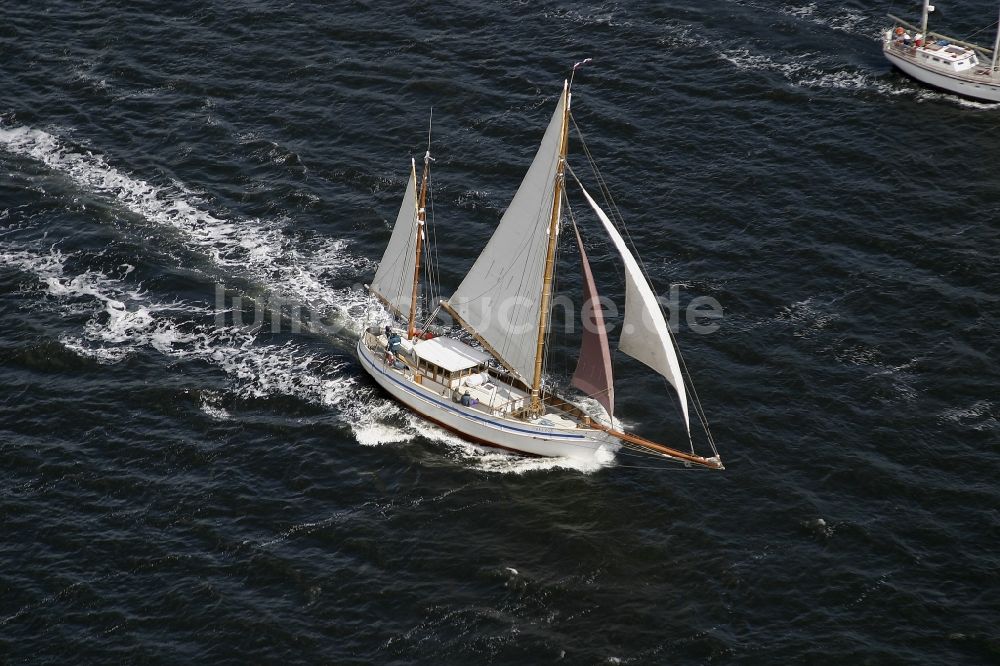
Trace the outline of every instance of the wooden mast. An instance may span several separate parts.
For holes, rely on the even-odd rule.
[[[545,337],[547,330],[550,300],[555,262],[555,253],[561,209],[561,198],[564,185],[564,176],[568,142],[568,123],[570,107],[569,83],[565,81],[563,95],[565,99],[562,123],[557,171],[554,184],[553,201],[548,232],[548,241],[540,305],[540,311],[534,371],[531,386],[531,395],[530,412],[539,413],[544,409],[540,397],[541,379],[543,362]]]
[[[428,140],[428,146],[424,156],[424,166],[417,207],[417,226],[415,248],[415,260],[411,301],[407,329],[407,338],[412,339],[415,334],[416,307],[419,289],[420,262],[426,217],[426,203],[429,175],[429,165],[431,160],[430,147],[432,112],[431,113],[431,121],[429,121]]]

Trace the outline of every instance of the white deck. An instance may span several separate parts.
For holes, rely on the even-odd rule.
[[[491,413],[498,414],[505,414],[522,409],[526,406],[527,394],[509,386],[501,384],[491,379],[489,382],[475,386],[469,386],[464,383],[457,389],[462,393],[468,391],[471,397],[477,399],[479,403],[488,407]],[[575,427],[574,423],[569,427]]]

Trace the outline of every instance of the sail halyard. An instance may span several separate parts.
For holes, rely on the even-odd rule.
[[[566,85],[529,168],[491,238],[452,296],[441,304],[467,331],[489,346],[497,360],[519,380],[531,387],[535,374],[540,313],[554,206],[557,215],[556,176],[562,162],[568,92]]]
[[[390,239],[369,289],[396,316],[402,319],[406,317],[412,306],[416,279],[414,268],[417,256],[414,247],[419,236],[415,161],[411,159],[411,172],[404,195]]]
[[[553,276],[555,269],[555,254],[561,215],[562,192],[564,185],[565,167],[568,148],[568,123],[571,99],[568,82],[564,82],[563,99],[563,112],[558,160],[555,177],[553,198],[548,233],[548,240],[539,309],[539,319],[534,371],[531,387],[531,413],[539,413],[543,410],[540,399],[542,372],[545,353],[544,347],[547,330],[552,288]]]
[[[619,341],[619,350],[645,364],[663,376],[674,388],[678,396],[689,437],[691,433],[686,390],[676,350],[660,306],[638,263],[618,231],[605,213],[577,180],[588,203],[598,216],[622,258],[626,271],[626,303],[622,329]]]

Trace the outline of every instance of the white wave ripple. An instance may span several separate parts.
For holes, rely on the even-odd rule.
[[[129,175],[108,164],[105,158],[90,151],[81,152],[66,146],[56,137],[42,130],[22,126],[0,129],[0,146],[13,153],[36,159],[52,169],[68,176],[80,187],[111,198],[124,208],[147,220],[180,232],[185,245],[208,256],[214,264],[266,287],[272,292],[324,313],[340,312],[344,291],[331,288],[326,281],[349,271],[365,271],[373,265],[367,258],[351,255],[347,250],[348,244],[344,239],[319,240],[311,251],[301,250],[285,232],[284,225],[271,221],[234,219],[225,219],[204,210],[198,194],[177,181],[169,187],[160,187]],[[358,322],[350,321],[353,328]]]

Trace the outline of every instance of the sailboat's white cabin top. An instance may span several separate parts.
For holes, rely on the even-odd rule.
[[[933,42],[917,47],[917,57],[922,61],[957,72],[964,71],[978,65],[978,58],[974,50],[956,45],[943,44],[938,42]]]
[[[426,362],[437,366],[447,372],[455,373],[482,365],[488,362],[491,357],[484,352],[475,349],[459,340],[447,337],[437,337],[427,340],[415,341],[414,350],[417,357]]]
[[[980,62],[975,50],[946,40],[932,40],[926,41],[918,36],[914,39],[907,33],[900,33],[891,29],[886,31],[884,40],[887,48],[896,53],[926,67],[953,73],[973,73],[968,71],[978,66]],[[986,74],[989,72],[974,72],[978,74]]]

